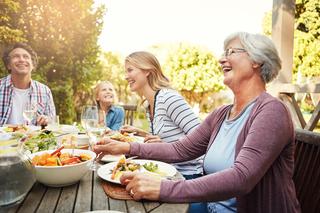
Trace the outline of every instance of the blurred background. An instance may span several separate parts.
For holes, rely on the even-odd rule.
[[[222,104],[231,103],[232,97],[222,83],[222,77],[218,63],[219,56],[222,51],[223,39],[231,33],[240,30],[261,33],[271,36],[271,17],[272,1],[237,0],[217,1],[201,0],[177,1],[135,0],[61,0],[57,1],[47,0],[0,0],[0,51],[1,55],[6,46],[18,41],[28,43],[37,53],[39,57],[39,66],[33,73],[32,78],[49,86],[52,91],[57,111],[60,116],[60,122],[68,124],[79,120],[82,105],[92,102],[92,89],[97,82],[104,80],[112,81],[118,93],[120,104],[134,104],[139,106],[136,121],[137,126],[145,126],[143,109],[140,98],[130,92],[127,83],[124,79],[124,57],[132,51],[145,50],[150,51],[158,57],[165,73],[171,80],[172,84],[187,100],[202,119],[213,109]],[[318,0],[296,0],[294,51],[293,83],[320,83],[320,4]],[[306,118],[314,111],[320,97],[313,94],[305,94],[301,96],[297,93],[299,103]],[[0,78],[8,75],[1,60],[0,67]]]

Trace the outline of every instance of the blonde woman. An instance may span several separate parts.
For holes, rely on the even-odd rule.
[[[148,105],[146,108],[147,116],[150,126],[150,132],[148,133],[140,129],[130,126],[125,126],[120,130],[130,132],[136,132],[137,134],[145,137],[145,142],[164,142],[171,143],[176,141],[190,132],[200,124],[199,118],[195,114],[181,95],[170,87],[169,80],[164,75],[158,61],[155,56],[147,52],[135,52],[126,57],[125,61],[126,79],[128,81],[131,91],[138,93],[146,101]],[[175,164],[176,168],[188,179],[191,179],[200,176],[202,169],[201,157],[187,162]]]
[[[105,117],[104,121],[106,126],[112,130],[119,130],[122,125],[123,125],[124,119],[124,111],[122,107],[116,106],[113,104],[117,102],[117,98],[113,84],[108,81],[104,81],[99,83],[98,83],[94,89],[94,93],[96,104],[97,102],[98,109],[104,112],[105,116]]]

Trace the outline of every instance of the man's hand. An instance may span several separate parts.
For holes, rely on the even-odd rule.
[[[42,126],[46,126],[47,125],[49,120],[48,116],[43,115],[39,115],[37,118],[36,124]]]

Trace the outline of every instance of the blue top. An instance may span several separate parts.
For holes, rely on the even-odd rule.
[[[207,153],[204,159],[204,170],[206,174],[215,173],[228,168],[232,167],[234,163],[235,153],[235,145],[237,141],[238,136],[243,126],[248,118],[252,108],[255,102],[251,102],[246,106],[238,116],[228,121],[226,117],[222,124],[218,133]],[[209,212],[227,213],[232,212],[237,212],[236,205],[236,198],[232,198],[224,201],[212,202],[208,202],[208,208]]]
[[[106,116],[106,126],[110,128],[112,130],[119,130],[122,125],[123,125],[124,121],[124,109],[122,107],[116,106],[111,106],[111,108],[109,110],[107,115]]]

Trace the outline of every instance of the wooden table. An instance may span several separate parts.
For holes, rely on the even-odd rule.
[[[42,213],[55,212],[67,212],[65,213],[74,212],[84,212],[96,210],[115,210],[123,212],[131,212],[174,213],[187,212],[189,204],[180,204],[164,203],[143,201],[139,202],[133,201],[117,200],[107,197],[101,186],[101,179],[97,177],[96,172],[89,172],[81,179],[79,183],[70,186],[58,188],[47,187],[37,182],[36,182],[22,203],[18,205],[4,210],[0,209],[0,212],[23,212],[27,213],[36,212]],[[177,176],[181,176],[179,173]]]

